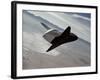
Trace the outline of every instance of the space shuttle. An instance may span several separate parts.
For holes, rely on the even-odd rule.
[[[71,32],[71,27],[69,26],[62,32],[56,29],[52,29],[45,24],[46,23],[41,23],[42,27],[43,25],[45,29],[46,27],[47,31],[43,36],[43,38],[49,42],[50,44],[51,42],[51,46],[45,51],[48,52],[54,49],[63,44],[75,41],[78,39],[78,36]]]

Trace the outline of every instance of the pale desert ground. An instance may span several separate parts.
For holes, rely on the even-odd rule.
[[[30,69],[51,68],[70,67],[90,66],[91,60],[90,55],[91,57],[90,50],[90,22],[88,18],[84,18],[78,17],[75,14],[59,13],[48,12],[48,13],[29,11],[23,11],[23,18],[22,22],[23,22],[22,26],[23,34],[22,32],[23,37],[22,44],[23,45],[22,50],[23,54],[22,52],[23,57],[22,59],[23,69]],[[43,36],[46,31],[48,31],[39,23],[41,22],[45,23],[52,29],[63,30],[69,25],[71,25],[72,31],[74,33],[79,37],[79,39],[73,42],[67,43],[60,46],[49,52],[46,52],[46,51],[50,46],[51,44],[44,39]]]

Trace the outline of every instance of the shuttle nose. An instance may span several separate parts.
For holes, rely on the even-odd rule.
[[[79,38],[75,35],[74,39],[75,37],[75,41],[76,40]]]
[[[72,36],[73,40],[77,40],[78,38],[78,36],[72,33],[71,34],[71,38]]]

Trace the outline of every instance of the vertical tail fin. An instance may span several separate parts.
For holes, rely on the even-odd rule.
[[[61,35],[64,36],[68,35],[68,33],[69,35],[71,31],[71,27],[69,25]]]

